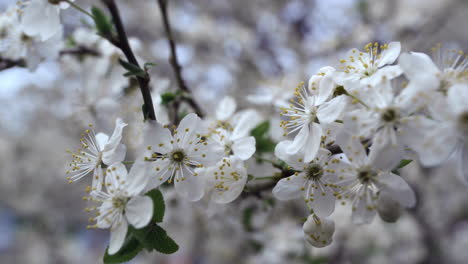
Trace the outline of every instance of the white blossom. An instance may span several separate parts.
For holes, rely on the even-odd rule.
[[[53,36],[58,32],[62,30],[62,26],[60,20],[60,10],[69,6],[69,3],[53,3],[53,1],[41,0],[32,0],[27,3],[26,7],[24,8],[21,20],[21,25],[22,29],[26,34],[31,36],[38,37],[41,41],[45,41],[49,39]]]
[[[106,192],[100,191],[92,191],[90,200],[102,203],[97,210],[97,216],[91,219],[97,223],[88,228],[100,228],[105,229],[110,228],[111,233],[108,251],[110,255],[117,253],[124,243],[129,224],[138,229],[145,227],[150,221],[153,215],[153,202],[150,197],[140,195],[146,186],[148,178],[146,174],[146,166],[142,160],[134,164],[129,173],[123,164],[119,163],[109,166],[106,170]],[[95,209],[91,208],[87,211]]]
[[[287,147],[292,141],[283,141],[278,144],[275,150],[275,155],[279,158],[287,163],[295,173],[291,176],[280,180],[273,189],[273,195],[280,200],[287,200],[302,197],[308,206],[320,217],[327,217],[335,210],[335,195],[339,194],[335,191],[336,187],[334,183],[337,178],[333,171],[329,169],[331,152],[325,149],[319,149],[316,156],[309,162],[305,162],[303,153],[299,153],[294,155],[287,154]]]
[[[247,182],[247,171],[243,161],[234,157],[224,158],[216,164],[217,165],[206,169],[205,177],[207,177],[208,186],[211,191],[211,200],[217,203],[223,204],[231,202],[237,198],[242,192]]]
[[[119,118],[117,118],[115,124],[115,128],[110,138],[107,134],[101,133],[95,134],[94,130],[91,127],[82,134],[81,143],[81,147],[75,152],[67,151],[72,155],[73,160],[69,165],[69,170],[65,173],[74,175],[67,177],[70,183],[78,180],[92,172],[93,172],[93,179],[92,186],[93,190],[100,190],[102,186],[103,180],[102,164],[109,165],[121,162],[124,160],[126,152],[126,146],[121,143],[123,128],[128,125]]]
[[[378,192],[386,192],[403,207],[410,207],[414,206],[416,201],[414,192],[402,177],[396,175],[391,172],[399,163],[398,157],[393,156],[393,150],[388,151],[371,148],[368,156],[358,137],[344,132],[337,137],[337,143],[346,155],[340,154],[331,161],[331,166],[338,176],[338,180],[336,183],[341,189],[340,197],[352,199],[352,219],[353,223],[358,224],[370,223],[375,216],[377,207],[376,203],[378,196]]]
[[[191,113],[182,119],[174,134],[167,128],[154,121],[148,121],[144,137],[144,145],[146,149],[145,159],[148,163],[151,173],[152,181],[149,185],[153,188],[158,186],[167,181],[170,183],[174,182],[177,193],[191,201],[197,201],[203,197],[205,185],[205,179],[199,175],[198,169],[213,165],[222,158],[223,149],[219,145],[206,141],[199,132],[203,130],[201,120],[196,114]]]
[[[282,108],[281,115],[290,118],[286,121],[282,121],[281,126],[289,133],[293,133],[298,131],[293,141],[286,150],[288,154],[295,154],[304,149],[305,154],[304,158],[306,162],[312,160],[316,154],[320,146],[324,132],[324,126],[329,125],[340,118],[347,105],[347,99],[345,95],[338,96],[328,101],[332,94],[335,87],[332,85],[322,85],[317,89],[310,91],[301,83],[295,90],[296,101],[293,101],[288,108]]]
[[[329,218],[319,218],[314,215],[310,215],[307,219],[303,226],[304,236],[308,243],[315,247],[320,248],[330,245],[333,241],[333,236],[335,229],[335,225],[333,220]]]
[[[334,78],[337,83],[346,87],[346,83],[353,82],[359,82],[365,85],[376,85],[385,77],[388,79],[392,79],[400,75],[402,71],[399,65],[389,65],[395,62],[399,55],[401,50],[401,44],[398,42],[392,42],[388,44],[369,43],[365,45],[363,52],[356,49],[352,49],[347,53],[346,58],[340,61],[341,64],[339,68],[340,71],[335,74]]]
[[[434,166],[439,165],[447,159],[453,152],[458,164],[458,175],[463,181],[468,182],[468,115],[468,84],[458,84],[449,88],[447,98],[440,94],[433,98],[433,102],[429,108],[432,118],[425,117],[420,115],[412,117],[402,131],[405,139],[405,143],[418,153],[421,163],[426,166]]]
[[[399,64],[405,75],[410,80],[409,85],[412,86],[419,87],[419,89],[430,90],[437,90],[446,94],[450,87],[454,85],[468,82],[468,60],[463,51],[459,51],[452,49],[442,50],[441,44],[439,44],[433,48],[435,63],[427,54],[416,52],[405,53],[400,56],[399,60]]]

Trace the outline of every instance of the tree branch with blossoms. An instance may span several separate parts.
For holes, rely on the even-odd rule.
[[[225,96],[212,111],[205,114],[195,101],[183,76],[169,17],[167,0],[157,0],[170,54],[169,59],[179,90],[177,94],[156,97],[154,106],[150,88],[149,64],[140,65],[130,44],[116,0],[101,0],[110,14],[111,20],[99,8],[93,7],[90,12],[69,0],[40,1],[35,0],[22,7],[25,12],[11,12],[6,23],[23,25],[11,37],[21,36],[28,44],[54,42],[53,36],[60,36],[61,24],[39,28],[32,22],[42,13],[53,14],[55,21],[60,21],[60,11],[69,5],[92,18],[100,38],[87,38],[96,50],[81,46],[56,52],[58,56],[68,54],[88,57],[92,63],[101,62],[105,65],[99,73],[106,77],[116,60],[111,58],[122,51],[126,59],[118,61],[127,72],[123,75],[137,81],[143,98],[143,111],[145,122],[116,118],[113,134],[96,133],[92,124],[82,133],[78,149],[69,152],[71,157],[66,173],[69,184],[88,177],[90,184],[84,199],[94,204],[85,210],[94,213],[88,228],[110,229],[110,241],[104,255],[104,263],[119,263],[131,260],[143,250],[171,254],[180,248],[162,226],[167,208],[164,197],[169,189],[181,200],[200,203],[202,208],[214,203],[225,207],[238,205],[234,201],[254,196],[254,202],[267,201],[269,195],[280,201],[299,200],[305,212],[300,233],[311,247],[322,248],[334,243],[336,210],[346,210],[350,217],[347,221],[354,225],[371,224],[377,216],[386,222],[396,222],[406,208],[413,208],[422,189],[409,185],[399,171],[415,159],[423,167],[441,166],[451,155],[456,157],[456,172],[461,181],[468,182],[467,156],[468,106],[468,57],[461,51],[450,50],[441,54],[441,46],[435,46],[435,62],[426,53],[402,53],[401,42],[369,43],[361,49],[352,48],[335,66],[322,67],[305,82],[301,82],[288,93],[281,87],[245,96],[246,100],[254,106],[240,110],[234,97]],[[432,238],[431,228],[417,209],[410,212],[420,224],[424,238]],[[174,110],[172,124],[156,119],[169,102]],[[7,68],[18,63],[34,63],[31,56],[2,59]],[[179,120],[179,107],[184,101],[194,110]],[[135,126],[140,134],[128,139],[124,137],[124,131]],[[334,258],[338,261],[344,258],[339,249]],[[438,248],[437,244],[427,242],[427,248]],[[115,47],[113,55],[106,54],[106,49]],[[126,149],[127,142],[139,146]],[[127,152],[131,152],[133,160],[126,160]],[[119,81],[122,85],[122,76],[118,70]],[[100,48],[103,41],[107,46]]]

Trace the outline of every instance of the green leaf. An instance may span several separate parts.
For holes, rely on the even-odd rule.
[[[264,121],[256,127],[251,131],[251,135],[255,137],[256,143],[256,152],[258,153],[273,152],[275,148],[276,144],[269,138],[268,134],[269,128],[270,130],[270,125],[269,121]]]
[[[117,263],[121,263],[129,261],[135,257],[143,248],[142,244],[134,237],[130,235],[131,236],[128,236],[121,249],[116,253],[112,255],[108,255],[108,247],[106,250],[105,254],[103,258],[103,262],[106,264]]]
[[[137,65],[125,61],[121,59],[119,59],[119,62],[121,66],[127,70],[129,71],[124,74],[125,78],[126,77],[136,76],[144,78],[147,76],[147,73],[143,70]]]
[[[258,153],[273,152],[275,148],[276,144],[270,138],[266,138],[262,137],[263,138],[256,138],[256,152]]]
[[[158,189],[154,189],[144,194],[150,197],[153,201],[153,216],[152,220],[155,222],[162,222],[163,220],[164,215],[165,211],[165,204],[163,196],[160,190]]]
[[[269,130],[270,129],[270,125],[269,121],[264,121],[256,127],[251,131],[251,135],[255,137],[256,139],[259,138],[266,136],[266,134]]]
[[[161,94],[161,103],[162,105],[166,105],[176,99],[177,95],[175,94],[170,92],[166,92],[166,93]]]
[[[161,227],[155,223],[151,223],[146,227],[141,229],[137,229],[131,228],[131,231],[141,244],[149,251],[155,250],[161,253],[166,254],[170,254],[174,253],[178,251],[179,247],[175,241],[167,235],[166,231]]]
[[[256,209],[256,208],[252,206],[244,209],[242,217],[242,223],[244,227],[244,228],[247,232],[251,232],[254,230],[252,226],[252,221],[253,215]]]
[[[402,159],[396,169],[400,169],[403,168],[412,162],[414,160],[410,160]]]
[[[412,162],[412,160],[410,160],[402,159],[399,164],[396,168],[392,170],[392,173],[399,175],[400,175],[400,173],[399,169],[400,169],[406,166]]]
[[[110,20],[104,13],[103,11],[98,8],[94,6],[90,9],[93,15],[93,17],[98,33],[103,36],[107,36],[111,33],[112,29],[112,24]]]
[[[142,70],[138,71],[132,72],[127,72],[122,75],[125,77],[129,77],[136,76],[144,78],[146,77],[146,72]]]
[[[153,67],[157,66],[157,65],[156,63],[146,62],[144,65],[144,69],[147,70]]]

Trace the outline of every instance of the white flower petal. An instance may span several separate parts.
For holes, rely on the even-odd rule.
[[[126,146],[123,144],[119,144],[117,147],[112,149],[108,151],[104,151],[102,154],[102,160],[104,164],[109,165],[116,163],[118,163],[124,161],[126,154]]]
[[[376,183],[380,190],[389,194],[394,200],[399,202],[401,206],[408,207],[413,207],[416,203],[416,198],[414,193],[410,186],[406,182],[403,178],[392,173],[384,173],[379,175]]]
[[[301,192],[304,192],[300,189],[303,187],[307,180],[303,173],[300,174],[291,176],[280,180],[273,189],[273,195],[279,200],[289,200],[298,198],[301,196]]]
[[[364,79],[364,83],[373,86],[375,86],[384,81],[393,79],[401,75],[403,72],[400,66],[398,65],[389,65],[391,66],[386,66],[378,70],[368,78]]]
[[[433,90],[438,87],[439,83],[436,76],[440,71],[437,67],[433,62],[429,56],[423,53],[412,52],[410,53],[402,53],[399,59],[399,64],[407,78],[411,81],[420,82],[429,85],[424,89]]]
[[[348,100],[347,96],[341,95],[340,95],[325,103],[319,106],[317,112],[317,117],[319,120],[321,124],[328,124],[333,122],[340,118],[347,105]]]
[[[128,221],[133,226],[138,229],[145,227],[149,223],[152,218],[153,214],[153,202],[151,198],[147,196],[135,196],[130,199],[126,205],[125,210],[125,214]]]
[[[391,42],[390,44],[389,42],[387,49],[383,50],[380,55],[381,56],[379,60],[378,65],[379,68],[383,66],[388,64],[392,64],[398,57],[401,51],[401,46],[400,42]]]
[[[128,174],[127,181],[126,189],[131,197],[140,194],[142,191],[146,186],[149,178],[147,174],[148,168],[148,166],[150,166],[149,162],[141,161],[142,160],[137,160],[132,166]]]
[[[255,128],[262,120],[262,118],[260,115],[257,111],[248,109],[248,110],[243,111],[236,114],[233,118],[233,123],[234,129],[232,133],[231,138],[233,140],[235,140],[239,138],[245,137],[249,135],[251,130]]]
[[[173,145],[171,142],[173,138],[169,129],[163,127],[162,125],[155,121],[147,121],[144,126],[144,147],[147,148],[149,147],[151,152],[155,152],[163,154],[166,154],[173,150]]]
[[[294,169],[299,170],[303,170],[305,165],[304,160],[304,153],[300,152],[299,152],[295,154],[287,154],[287,150],[288,146],[293,142],[289,140],[285,140],[278,143],[275,148],[275,156],[284,161],[290,166]]]
[[[310,125],[310,129],[308,138],[303,151],[305,153],[304,160],[305,162],[309,162],[313,159],[314,159],[316,155],[318,150],[319,150],[323,132],[322,131],[322,126],[314,122]]]
[[[103,202],[99,208],[99,214],[96,218],[96,225],[98,228],[105,229],[110,228],[112,223],[113,223],[115,217],[117,216],[118,212],[117,210],[113,210],[113,203],[111,200],[107,200]]]
[[[375,198],[371,190],[368,190],[368,188],[363,186],[359,191],[358,198],[357,196],[353,203],[352,222],[355,224],[367,224],[371,223],[374,218],[376,214],[376,208],[373,202]]]
[[[177,193],[183,197],[190,201],[198,201],[203,197],[205,189],[205,177],[202,177],[202,175],[194,176],[188,171],[184,167],[183,172],[185,179],[183,180],[175,181],[175,188]]]
[[[107,174],[105,179],[107,191],[111,193],[116,190],[118,189],[122,189],[122,185],[126,182],[127,178],[127,170],[124,164],[120,163],[117,163],[110,166],[106,169]]]
[[[178,142],[179,147],[185,148],[188,144],[189,142],[194,140],[196,133],[201,125],[201,119],[194,113],[190,113],[183,118],[180,123],[176,130],[177,133],[174,133],[174,138],[176,142]]]
[[[401,139],[405,144],[418,153],[422,165],[430,167],[439,165],[446,160],[455,149],[459,141],[457,137],[457,130],[449,124],[432,120],[422,116],[414,116],[406,119],[406,121],[400,125],[400,131],[399,135]]]
[[[59,12],[59,8],[55,6],[50,4],[46,1],[40,0],[34,0],[29,3],[23,11],[21,22],[21,26],[24,33],[30,36],[35,36],[39,37],[41,41],[45,41],[60,31],[62,27],[60,21]]]
[[[306,199],[310,199],[308,203],[310,206],[319,217],[326,217],[332,214],[335,208],[335,196],[333,196],[333,191],[327,187],[324,187],[323,184],[319,184],[320,187],[318,189],[314,189],[314,195],[312,200],[310,197],[305,197]]]
[[[103,133],[99,133],[97,134],[96,135],[96,142],[99,148],[99,151],[103,151],[104,150],[106,145],[109,140],[109,136]]]
[[[349,160],[358,167],[368,165],[367,162],[368,160],[366,152],[358,136],[352,135],[344,131],[338,135],[336,141],[337,143],[346,155]]]
[[[294,154],[298,153],[301,149],[307,142],[307,140],[309,136],[309,125],[304,125],[299,132],[295,137],[293,141],[288,147],[286,150],[286,153],[289,154]]]
[[[457,115],[463,114],[468,112],[468,84],[456,84],[449,89],[448,94],[448,99],[449,105],[452,110],[453,113]]]
[[[92,190],[95,191],[101,191],[104,181],[103,171],[101,167],[101,165],[98,166],[98,167],[94,169],[92,183]]]
[[[113,149],[117,147],[119,144],[122,138],[122,136],[123,128],[128,125],[121,120],[123,119],[117,118],[115,123],[115,128],[109,140],[106,145],[104,150],[108,151]]]
[[[245,169],[243,161],[236,159],[231,159],[231,166],[224,171],[226,175],[230,175],[234,172],[238,178],[237,180],[222,180],[224,185],[229,189],[220,190],[216,189],[213,192],[211,197],[214,202],[223,204],[231,202],[237,198],[243,191],[248,178],[246,169]],[[218,185],[218,182],[214,183]]]
[[[126,235],[128,229],[128,225],[126,221],[123,217],[120,216],[121,219],[112,226],[111,231],[108,253],[110,255],[112,255],[118,252],[124,243]]]
[[[168,180],[171,176],[172,170],[172,166],[170,166],[171,162],[169,159],[157,159],[156,161],[152,162],[150,162],[147,166],[148,169],[146,173],[150,181],[148,184],[148,188],[146,189],[151,189],[159,187],[162,184]]]
[[[232,146],[232,149],[234,153],[234,155],[242,160],[246,160],[250,158],[255,152],[256,148],[255,145],[255,139],[252,135],[248,137],[242,138],[235,140]]]
[[[387,125],[377,132],[374,138],[372,146],[370,147],[369,158],[369,162],[375,167],[381,170],[385,171],[389,171],[393,169],[398,165],[404,154],[402,148],[397,144],[392,142],[392,137],[395,141],[397,136],[392,125]]]
[[[237,107],[236,102],[232,97],[228,96],[226,96],[220,101],[216,110],[216,119],[221,121],[225,121],[231,117],[234,113]]]

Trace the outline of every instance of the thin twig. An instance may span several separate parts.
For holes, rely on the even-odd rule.
[[[102,54],[98,51],[84,46],[78,46],[78,47],[67,49],[61,50],[59,53],[60,56],[67,55],[83,56],[88,55],[94,57],[100,57],[101,55]]]
[[[127,59],[130,63],[140,67],[138,62],[129,44],[127,35],[125,30],[121,19],[119,10],[114,0],[101,0],[106,6],[111,14],[117,33],[117,39],[112,38],[114,37],[109,36],[109,41],[122,50],[125,55]],[[151,94],[149,86],[150,78],[148,74],[146,74],[145,77],[137,77],[138,84],[139,84],[145,106],[144,115],[146,111],[147,116],[144,117],[152,120],[156,120]]]
[[[157,0],[162,17],[166,35],[169,45],[171,54],[169,61],[173,68],[178,86],[181,90],[187,93],[190,93],[190,89],[187,86],[182,76],[182,68],[178,61],[175,41],[172,33],[168,15],[167,8],[167,0]],[[198,105],[192,98],[188,97],[181,98],[188,103],[196,113],[198,116],[203,117],[203,114],[200,107]],[[175,117],[177,117],[177,112],[179,105],[178,101],[174,104],[176,111]]]
[[[23,59],[15,60],[14,60],[3,58],[0,57],[0,71],[8,69],[14,67],[26,67],[26,63]]]

